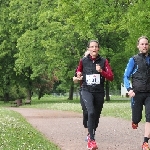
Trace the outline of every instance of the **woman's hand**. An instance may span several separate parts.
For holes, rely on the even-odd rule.
[[[101,66],[98,64],[96,64],[96,69],[98,72],[102,72]]]

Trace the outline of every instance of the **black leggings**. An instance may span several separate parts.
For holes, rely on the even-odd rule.
[[[83,125],[86,129],[88,125],[88,114],[87,109],[84,102],[82,98],[81,89],[80,87],[79,92],[80,98],[80,102],[83,112]]]
[[[82,94],[82,98],[87,109],[88,113],[88,130],[90,135],[90,139],[93,140],[94,140],[94,137],[96,129],[98,126],[100,115],[103,107],[104,101],[104,93],[99,93],[95,92],[94,94],[94,92],[92,93],[88,91],[84,90],[81,91]]]
[[[143,104],[144,106],[145,104],[145,114],[146,122],[150,122],[150,93],[137,93],[134,95],[136,96],[131,99],[132,115],[132,119],[133,123],[137,124],[141,121],[142,117]]]

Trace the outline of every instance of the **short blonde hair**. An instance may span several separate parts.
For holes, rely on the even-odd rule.
[[[140,40],[143,39],[144,39],[148,40],[148,44],[149,42],[148,37],[146,36],[142,36],[140,37],[139,37],[137,41],[137,45],[138,45]]]

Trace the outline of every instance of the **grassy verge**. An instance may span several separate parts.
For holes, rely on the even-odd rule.
[[[57,146],[52,143],[51,143],[40,133],[36,130],[28,123],[26,121],[19,113],[9,110],[5,108],[1,107],[0,110],[0,134],[1,132],[0,141],[0,149],[3,150],[60,150]]]
[[[72,111],[82,113],[81,104],[80,106],[80,101],[76,99],[77,100],[67,100],[67,98],[65,97],[56,97],[44,96],[46,97],[42,97],[39,101],[36,97],[32,98],[32,104],[30,105],[24,105],[19,107],[26,107],[35,108],[46,109],[59,110],[68,111]],[[110,98],[113,100],[109,101],[110,102],[105,101],[101,116],[106,116],[117,117],[128,120],[131,120],[131,106],[130,99],[127,99],[125,100],[118,96],[119,97],[115,96]],[[143,116],[142,122],[144,122],[144,113]],[[10,107],[10,104],[5,104],[7,106],[9,105]],[[4,106],[4,104],[2,105]],[[116,99],[118,100],[115,100]]]

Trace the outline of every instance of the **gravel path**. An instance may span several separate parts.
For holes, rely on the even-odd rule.
[[[16,108],[12,107],[8,109],[10,109],[18,112],[23,116],[24,116],[29,123],[38,130],[42,133],[51,141],[58,145],[61,149],[62,150],[87,150],[86,146],[87,142],[85,142],[86,132],[82,124],[82,114],[73,112],[61,111],[47,110],[31,108]],[[96,141],[99,148],[98,150],[141,150],[141,145],[143,140],[144,124],[140,123],[138,129],[134,131],[131,127],[131,122],[122,119],[110,117],[101,117],[100,120],[99,127],[97,128],[96,135]]]

